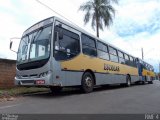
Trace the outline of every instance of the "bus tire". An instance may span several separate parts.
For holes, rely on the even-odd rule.
[[[126,87],[130,87],[131,85],[131,79],[129,75],[127,75],[126,78]]]
[[[91,73],[89,72],[85,72],[82,77],[81,86],[82,91],[85,93],[89,93],[93,91],[94,83],[94,79]]]
[[[142,85],[146,85],[147,79],[146,75],[145,77],[144,75],[144,80],[142,81]]]
[[[153,84],[153,81],[148,81],[148,84]]]
[[[145,80],[142,82],[144,86],[147,82],[147,76],[145,76],[144,79]]]
[[[63,88],[58,86],[54,87],[56,86],[51,86],[53,87],[50,87],[51,92],[53,93],[57,93],[61,92]]]
[[[142,81],[142,85],[145,85],[147,83],[144,81]]]

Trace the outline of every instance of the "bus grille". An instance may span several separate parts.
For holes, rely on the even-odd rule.
[[[22,80],[21,83],[24,84],[34,84],[34,80]]]

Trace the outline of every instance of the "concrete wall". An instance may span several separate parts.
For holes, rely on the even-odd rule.
[[[14,87],[14,78],[16,74],[16,61],[15,60],[1,59],[0,60],[0,88],[9,88]]]

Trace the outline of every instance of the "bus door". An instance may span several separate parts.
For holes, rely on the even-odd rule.
[[[60,38],[55,41],[55,57],[56,61],[59,61],[61,68],[62,71],[65,75],[65,80],[63,84],[63,85],[67,86],[76,85],[80,85],[81,83],[81,76],[80,72],[74,72],[76,71],[80,71],[80,69],[81,68],[77,67],[81,65],[77,65],[76,57],[80,54],[80,37],[81,33],[77,30],[61,22],[57,21],[56,20],[55,27],[55,32],[57,32],[59,37],[57,38]],[[77,81],[74,79],[77,78]]]
[[[136,59],[138,71],[139,79],[141,82],[143,79],[143,66],[140,60],[138,58]]]

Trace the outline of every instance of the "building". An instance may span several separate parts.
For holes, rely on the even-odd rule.
[[[14,87],[14,78],[16,74],[16,60],[14,60],[4,59],[0,58],[0,88],[9,88]]]

